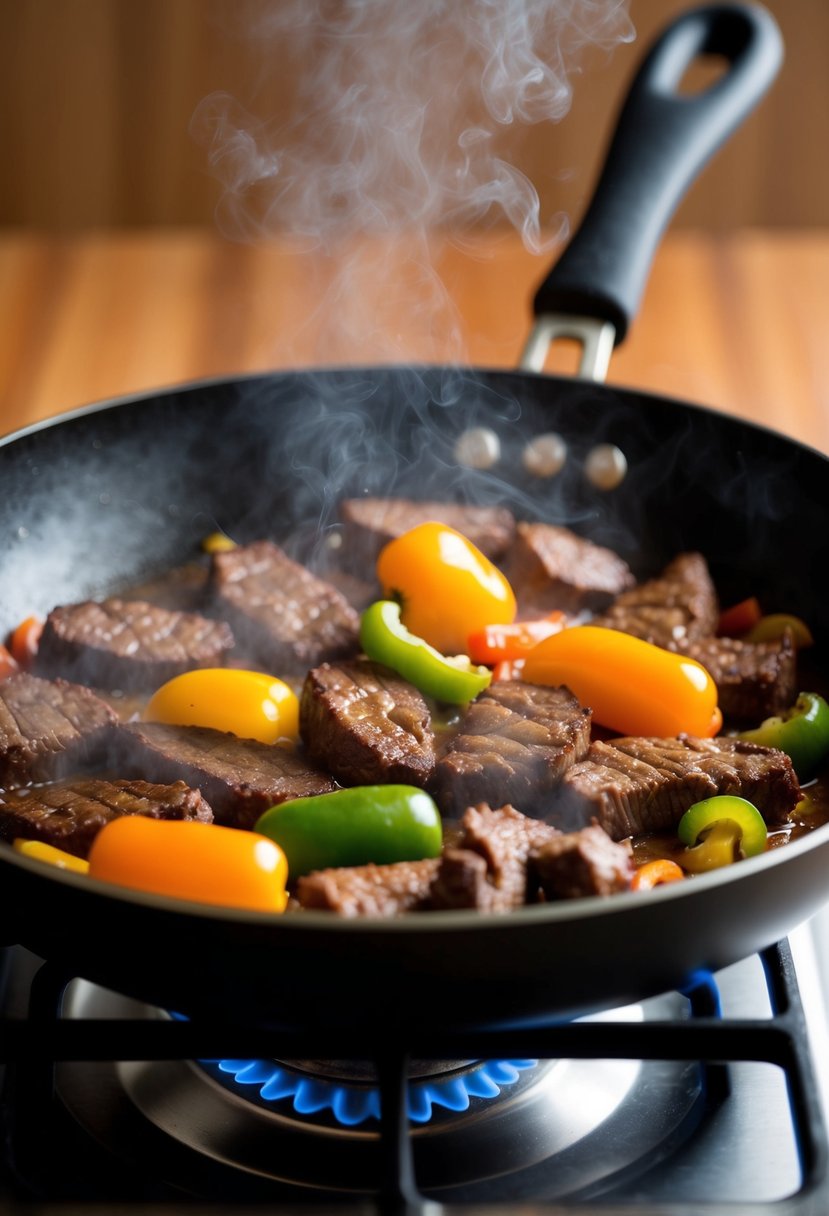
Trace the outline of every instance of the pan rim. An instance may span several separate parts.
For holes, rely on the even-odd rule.
[[[726,420],[737,426],[787,442],[829,463],[829,453],[766,424],[738,416],[723,408],[630,385],[607,382],[580,381],[576,378],[501,366],[422,363],[389,363],[373,364],[327,364],[258,370],[212,376],[176,382],[100,399],[50,415],[0,436],[0,449],[42,431],[127,405],[154,400],[179,393],[292,376],[367,374],[403,372],[442,373],[449,371],[488,378],[522,378],[532,381],[541,381],[571,387],[592,388],[597,391],[636,397],[656,406],[678,407],[698,414]]]
[[[425,921],[422,916],[341,918],[325,912],[307,911],[284,918],[263,912],[192,902],[125,888],[61,870],[45,875],[43,863],[16,854],[8,843],[0,842],[0,865],[8,865],[83,892],[182,916],[192,920],[228,921],[292,933],[313,931],[324,925],[329,930],[361,934],[419,933],[425,926],[462,932],[503,931],[529,924],[565,924],[606,914],[618,902],[595,896],[516,909],[506,915],[459,910],[429,913]],[[622,385],[579,382],[572,378],[511,368],[422,363],[353,364],[271,369],[206,377],[102,399],[36,421],[0,437],[0,450],[37,433],[123,407],[157,400],[180,393],[295,377],[393,374],[400,371],[439,374],[450,372],[493,380],[523,380],[596,390],[600,395],[617,394],[659,407],[674,407],[698,415],[724,419],[737,428],[761,433],[818,457],[823,464],[829,463],[829,454],[761,423],[738,417],[715,407]],[[673,883],[644,893],[624,892],[628,895],[646,895],[649,901],[685,899],[775,867],[828,843],[829,823],[786,845],[740,863],[737,876],[729,869],[695,876],[692,883]],[[644,906],[638,897],[628,908]]]
[[[820,847],[829,847],[829,823],[819,826],[801,838],[729,866],[640,892],[628,891],[607,897],[595,896],[523,906],[504,913],[485,913],[462,909],[416,913],[395,917],[367,916],[344,918],[325,911],[304,910],[296,913],[278,914],[185,900],[121,886],[90,876],[54,867],[47,873],[48,863],[16,853],[8,842],[0,841],[0,865],[10,865],[29,874],[94,896],[149,908],[194,920],[230,922],[290,932],[305,932],[324,926],[331,931],[376,935],[417,933],[428,927],[472,932],[496,929],[509,931],[528,923],[561,924],[602,916],[619,907],[618,899],[632,899],[625,907],[642,907],[645,902],[691,899],[700,893],[731,885],[760,872],[770,871]],[[829,902],[829,881],[825,901]]]

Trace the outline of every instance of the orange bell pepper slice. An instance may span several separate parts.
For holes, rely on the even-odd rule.
[[[649,890],[656,886],[681,880],[685,877],[684,872],[678,864],[669,859],[662,858],[646,863],[638,868],[631,881],[631,890]]]
[[[508,624],[516,618],[516,603],[514,594],[506,578],[480,550],[459,532],[439,522],[426,521],[391,541],[380,551],[375,570],[385,599],[401,603],[401,619],[406,628],[445,656],[464,654],[469,634],[492,624]]]
[[[10,652],[5,646],[0,645],[0,679],[10,675],[19,670],[19,665]]]
[[[712,677],[700,663],[624,633],[603,627],[586,625],[568,628],[542,641],[526,657],[523,678],[530,683],[567,686],[583,706],[591,708],[596,722],[623,735],[669,737],[684,733],[709,738],[715,725],[718,693]]]
[[[18,625],[11,635],[9,643],[9,651],[20,667],[26,668],[30,666],[33,659],[37,652],[40,639],[43,629],[43,622],[35,616],[30,616]]]
[[[187,820],[160,820],[138,815],[125,815],[106,824],[95,837],[89,855],[89,876],[130,888],[192,901],[276,913],[284,911],[286,904],[287,859],[277,844],[260,834],[250,831]]]

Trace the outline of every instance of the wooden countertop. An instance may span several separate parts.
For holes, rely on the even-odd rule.
[[[181,229],[96,233],[61,239],[25,232],[0,234],[0,433],[92,401],[203,377],[343,361],[372,363],[414,358],[442,362],[462,354],[472,365],[514,367],[529,329],[529,301],[549,259],[528,255],[514,234],[476,239],[470,250],[447,246],[436,261],[449,298],[442,298],[420,270],[399,266],[400,245],[362,247],[332,303],[332,282],[342,260],[324,260],[280,242],[256,247],[229,244],[209,231]],[[638,318],[611,365],[609,381],[709,405],[766,424],[829,453],[829,231],[741,231],[722,238],[682,231],[665,237]],[[550,366],[568,370],[564,350]]]

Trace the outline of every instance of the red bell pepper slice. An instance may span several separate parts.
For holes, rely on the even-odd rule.
[[[758,599],[754,597],[750,597],[722,611],[719,617],[717,628],[717,636],[738,637],[746,633],[758,623],[762,616],[762,612]]]
[[[473,662],[493,666],[504,661],[513,661],[524,658],[531,649],[541,641],[564,628],[567,620],[564,612],[556,610],[543,618],[516,622],[511,624],[492,624],[470,634],[468,638],[467,651]]]

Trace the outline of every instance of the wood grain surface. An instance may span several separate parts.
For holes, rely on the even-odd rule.
[[[297,83],[305,78],[310,65],[285,51],[282,41],[256,35],[257,15],[279,7],[279,0],[0,0],[0,121],[3,133],[3,172],[0,176],[0,223],[67,231],[84,227],[153,224],[212,224],[219,190],[195,116],[204,99],[223,92],[249,111],[252,132],[260,119],[278,128],[292,114]],[[764,0],[781,28],[787,55],[775,86],[695,185],[677,213],[679,226],[721,231],[740,226],[821,226],[829,222],[829,160],[824,151],[829,98],[826,48],[829,43],[829,4],[824,0]],[[573,99],[562,121],[505,127],[499,153],[528,176],[540,192],[542,217],[580,216],[628,81],[651,39],[673,16],[693,6],[691,0],[629,0],[628,7],[636,37],[609,52],[591,45],[588,21],[569,78]],[[609,12],[614,5],[593,3],[582,11]]]
[[[444,247],[436,263],[445,293],[395,246],[353,250],[345,281],[341,264],[278,242],[256,247],[229,244],[205,229],[97,233],[59,240],[29,233],[0,233],[0,433],[92,401],[200,378],[268,369],[349,362],[374,363],[414,358],[441,362],[461,358],[476,366],[513,367],[530,327],[530,299],[544,271],[544,260],[527,253],[514,236],[479,238],[472,248]],[[725,238],[685,232],[669,235],[659,252],[639,318],[611,364],[610,381],[712,406],[763,423],[829,453],[829,232],[745,231]],[[574,366],[571,351],[555,352],[550,368],[568,371]]]

